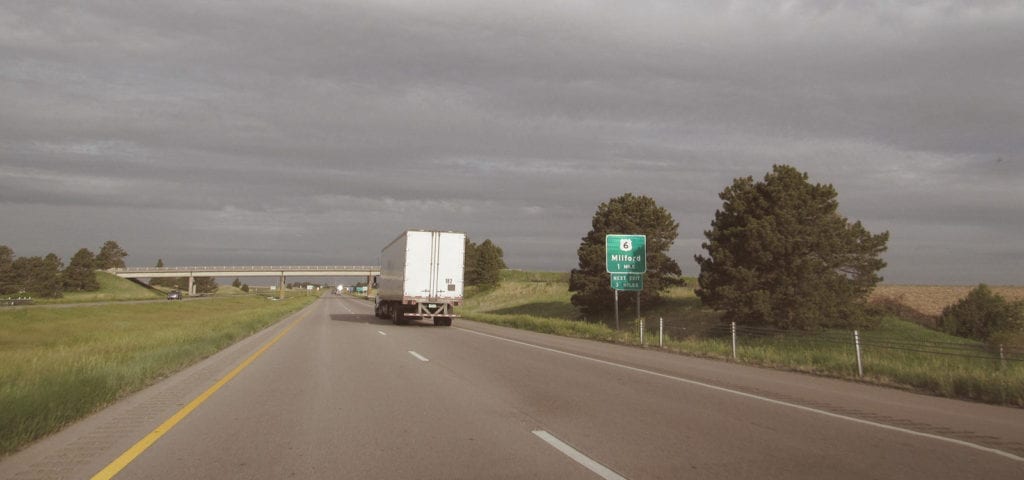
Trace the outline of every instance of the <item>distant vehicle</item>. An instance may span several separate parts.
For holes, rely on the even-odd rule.
[[[182,295],[181,291],[173,290],[168,293],[167,298],[169,300],[182,300]]]
[[[389,318],[396,324],[406,324],[410,319],[417,318],[432,320],[435,325],[450,326],[455,316],[454,307],[459,306],[463,299],[463,285],[465,234],[452,232],[408,230],[381,250],[381,268],[375,300],[375,313],[378,318]]]

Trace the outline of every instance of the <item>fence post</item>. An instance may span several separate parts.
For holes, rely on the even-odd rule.
[[[1004,348],[1002,344],[999,345],[1000,366],[1001,370],[1006,368],[1006,363],[1004,353]]]
[[[642,317],[639,319],[640,325],[640,346],[644,346],[644,320]]]
[[[863,378],[862,358],[861,353],[861,349],[858,330],[854,330],[854,336],[856,353],[858,372],[859,376]]]
[[[737,350],[736,346],[737,338],[737,331],[735,322],[731,322],[732,351],[733,359],[737,361]]]
[[[664,346],[663,325],[663,318],[659,316],[659,347],[663,348]]]

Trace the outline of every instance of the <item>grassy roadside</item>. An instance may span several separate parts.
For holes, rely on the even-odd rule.
[[[806,335],[785,335],[767,334],[742,337],[738,340],[737,356],[740,363],[797,371],[912,390],[924,393],[996,404],[1024,407],[1024,362],[1008,362],[1004,365],[991,360],[893,349],[864,347],[863,352],[864,377],[858,377],[855,351],[848,331],[830,330]],[[614,327],[614,316],[604,316],[583,321],[571,304],[566,275],[555,273],[506,272],[501,287],[488,291],[469,290],[461,312],[467,319],[545,333],[639,346],[639,331],[635,323],[635,306],[623,307],[618,332]],[[664,318],[666,335],[664,349],[678,353],[732,361],[731,337],[721,334],[720,314],[702,307],[690,286],[671,289],[664,302],[655,306],[641,306],[641,313],[648,321],[645,345],[657,342],[657,320]],[[884,317],[879,327],[862,333],[863,343],[883,344],[887,342],[931,342],[977,348],[980,343],[947,335],[894,316]]]
[[[37,297],[33,299],[35,304],[61,304],[143,300],[154,300],[164,298],[164,294],[158,291],[149,289],[135,283],[105,272],[99,271],[95,275],[100,286],[99,290],[92,292],[65,292],[61,298],[51,299]]]
[[[167,293],[177,288],[165,287],[146,287],[103,271],[96,271],[96,277],[100,286],[99,290],[90,292],[65,292],[61,298],[51,298],[33,297],[33,305],[54,305],[149,300],[158,300],[165,299]],[[230,296],[278,296],[278,292],[272,291],[265,287],[261,288],[253,287],[252,291],[246,292],[229,284],[218,286],[217,292],[203,296],[223,297]],[[320,292],[312,293],[299,289],[285,290],[285,297],[299,296],[318,295]]]
[[[22,446],[185,367],[198,361],[312,303],[317,296],[299,296],[277,301],[250,296],[221,298],[199,302],[163,302],[136,304],[0,310],[0,455],[9,454]]]

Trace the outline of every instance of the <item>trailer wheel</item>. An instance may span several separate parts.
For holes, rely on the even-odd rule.
[[[452,322],[452,318],[435,317],[433,322],[435,326],[451,326]]]
[[[396,325],[406,325],[409,321],[403,316],[402,311],[403,310],[399,305],[394,305],[391,309],[392,322]]]

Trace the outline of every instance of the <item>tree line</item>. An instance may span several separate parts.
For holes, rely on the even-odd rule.
[[[124,258],[129,255],[114,240],[108,240],[101,246],[98,255],[86,248],[79,249],[65,267],[62,258],[51,252],[44,256],[15,257],[13,249],[5,245],[0,245],[0,295],[24,294],[47,298],[61,298],[65,292],[86,291],[97,291],[100,287],[94,271],[112,268],[125,268]]]

